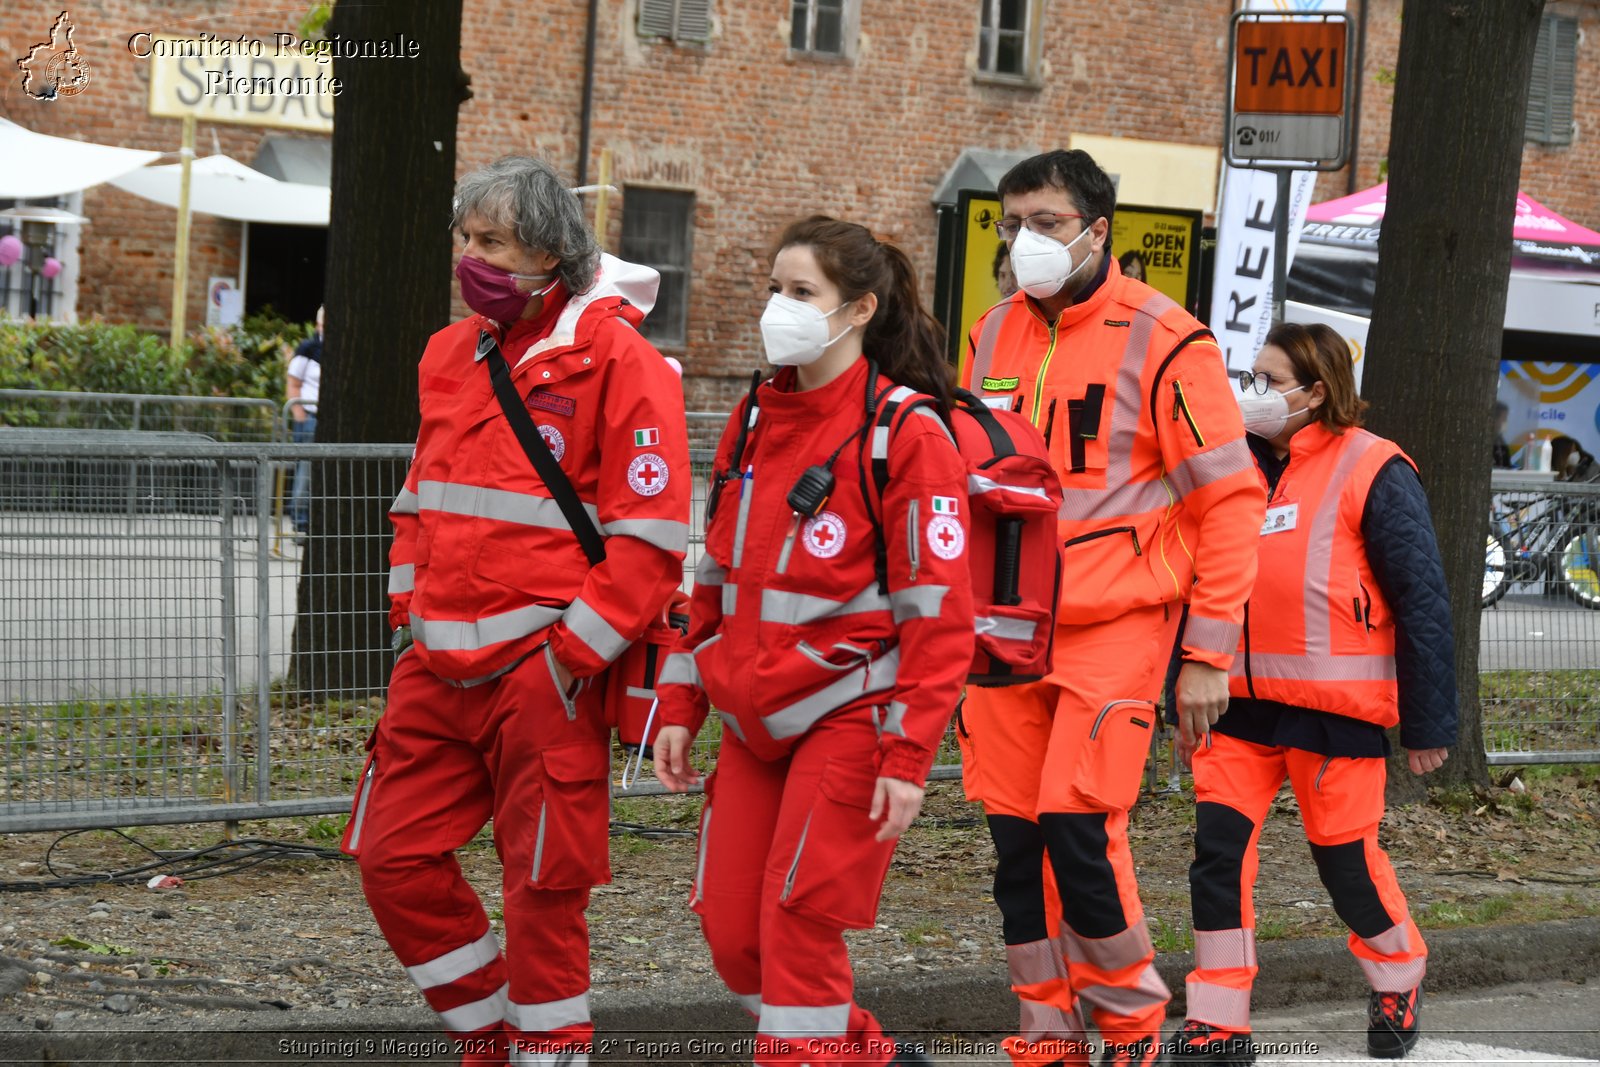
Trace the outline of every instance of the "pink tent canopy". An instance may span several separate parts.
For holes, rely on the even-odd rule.
[[[1516,199],[1513,238],[1517,253],[1544,259],[1558,259],[1590,265],[1600,263],[1600,234],[1563,217],[1520,191]],[[1305,236],[1343,242],[1359,243],[1374,242],[1386,208],[1387,182],[1366,190],[1311,206],[1307,211]]]

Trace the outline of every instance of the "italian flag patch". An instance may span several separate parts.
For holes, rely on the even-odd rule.
[[[650,428],[637,429],[633,431],[635,447],[646,447],[658,444],[659,440],[658,428],[652,427]]]
[[[958,511],[957,498],[934,496],[931,501],[934,514],[953,515]]]

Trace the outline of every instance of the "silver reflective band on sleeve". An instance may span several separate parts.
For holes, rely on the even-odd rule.
[[[892,601],[878,593],[875,581],[844,602],[814,595],[771,589],[762,589],[760,622],[802,626],[830,617],[889,610]]]
[[[414,564],[400,564],[390,567],[387,591],[390,595],[414,591]]]
[[[459,947],[423,963],[407,967],[406,972],[421,991],[452,982],[484,967],[499,957],[500,948],[492,929],[476,941]]]
[[[389,509],[390,513],[401,514],[416,514],[418,510],[418,495],[407,488],[402,488],[396,496]]]
[[[664,551],[682,553],[687,551],[690,532],[689,524],[672,520],[648,519],[628,519],[609,522],[600,527],[600,532],[607,536],[626,536],[640,540]]]
[[[508,985],[503,985],[499,990],[485,998],[438,1013],[441,1020],[449,1030],[459,1033],[468,1033],[504,1021],[508,994]]]
[[[424,481],[418,485],[419,509],[545,528],[570,530],[570,526],[558,503],[548,497],[459,483]],[[584,502],[582,507],[598,527],[598,514],[594,505]]]
[[[438,651],[474,651],[531,634],[558,621],[563,615],[562,609],[540,605],[531,606],[475,620],[430,620],[413,613],[409,617],[414,639],[428,649]]]
[[[1242,628],[1239,624],[1197,616],[1191,613],[1184,624],[1183,641],[1186,646],[1223,654],[1231,654],[1238,648]]]
[[[834,1037],[845,1035],[848,1027],[851,1003],[821,1007],[780,1006],[762,1002],[757,1029],[759,1034],[789,1038]]]
[[[1190,456],[1169,473],[1169,477],[1179,497],[1185,497],[1196,490],[1236,474],[1250,470],[1254,462],[1246,443],[1242,438],[1226,442],[1208,451]]]
[[[721,586],[726,580],[727,570],[720,565],[708,551],[697,562],[694,573],[694,579],[697,584]]]
[[[731,583],[724,583],[721,588],[720,607],[724,616],[731,616],[736,614],[738,595],[738,585]]]
[[[603,660],[610,662],[626,650],[630,642],[581,598],[573,601],[562,617],[569,631],[581,640]]]
[[[771,736],[778,740],[800,735],[827,714],[867,694],[884,691],[895,684],[899,662],[899,648],[894,648],[883,656],[842,675],[818,691],[770,715],[763,716],[762,721]]]
[[[508,1003],[505,1020],[518,1030],[528,1033],[542,1033],[590,1021],[589,996],[587,992],[565,999],[537,1004],[520,1004],[513,1001]]]
[[[936,618],[940,615],[943,600],[949,591],[949,587],[941,585],[920,585],[909,587],[890,593],[889,599],[893,620],[897,625],[909,620],[919,618]]]
[[[674,652],[666,657],[657,681],[658,685],[686,685],[700,688],[702,684],[697,665],[692,654],[685,652]]]
[[[742,742],[747,740],[744,730],[736,717],[730,713],[718,710],[717,714],[724,727],[729,730]]]
[[[903,720],[908,708],[903,702],[893,701],[887,705],[885,717],[882,724],[881,732],[898,737],[906,737]]]
[[[988,377],[992,366],[1001,328],[1007,317],[1017,305],[1007,300],[991,309],[984,320],[984,327],[973,349],[968,375],[969,387],[975,390],[984,377]],[[1008,394],[998,398],[1003,402],[999,406],[1009,407],[1013,397]],[[992,398],[984,397],[986,404]]]
[[[979,635],[992,635],[998,639],[1025,642],[1032,642],[1037,631],[1037,622],[1000,617],[977,616],[975,620],[975,633]]]
[[[925,407],[919,407],[913,410],[916,414],[932,420],[934,424],[947,439],[954,442],[949,430],[944,421],[936,412]]]
[[[1018,495],[1032,496],[1045,500],[1049,500],[1049,494],[1043,487],[1023,487],[998,483],[984,476],[976,474],[968,474],[968,490],[970,497],[992,492],[1008,493]]]

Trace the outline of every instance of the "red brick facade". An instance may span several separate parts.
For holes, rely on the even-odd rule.
[[[788,50],[790,0],[712,0],[713,36],[708,46],[643,40],[637,32],[638,0],[600,0],[588,180],[595,181],[602,150],[611,151],[614,183],[692,190],[696,201],[687,343],[677,354],[689,368],[692,407],[726,407],[757,361],[768,244],[788,219],[818,210],[857,220],[906,248],[931,285],[935,253],[932,192],[963,148],[1037,150],[1063,145],[1074,132],[1216,146],[1220,136],[1230,0],[1080,4],[1039,0],[1042,66],[1033,86],[1002,84],[976,76],[980,0],[859,0],[858,39],[851,59],[821,59]],[[504,4],[467,0],[461,57],[475,95],[461,110],[457,158],[462,171],[512,151],[541,155],[575,180],[580,137],[585,3]],[[131,147],[176,149],[180,123],[146,115],[145,67],[124,46],[133,31],[269,36],[294,27],[279,5],[246,0],[103,0],[71,6],[77,46],[91,65],[93,82],[81,95],[46,104],[27,99],[11,74],[0,97],[0,113],[32,130]],[[165,330],[171,290],[173,211],[103,185],[85,192],[78,311]],[[1575,144],[1558,148],[1527,144],[1521,186],[1550,207],[1590,226],[1600,224],[1600,143],[1584,125],[1600,95],[1600,6],[1590,0],[1551,0],[1547,11],[1580,18]],[[1318,200],[1376,183],[1386,149],[1401,0],[1369,0],[1359,148],[1353,185],[1347,171],[1321,177]],[[189,315],[202,315],[205,278],[238,273],[240,224],[194,216]],[[0,24],[0,57],[21,56],[66,4],[13,0]],[[267,129],[202,123],[197,154],[219,150],[248,163]],[[617,249],[625,197],[612,212],[606,245]]]

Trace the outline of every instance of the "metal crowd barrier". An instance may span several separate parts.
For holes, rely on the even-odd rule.
[[[0,777],[0,832],[340,813],[347,810],[365,739],[381,711],[387,652],[381,592],[389,530],[381,516],[402,484],[411,445],[227,444],[181,434],[0,429]],[[1600,489],[1495,479],[1512,577],[1483,617],[1485,738],[1492,762],[1599,760],[1600,580],[1588,554]],[[319,578],[300,580],[307,546],[285,527],[279,475],[303,460],[311,465],[315,549],[329,561]],[[710,453],[696,448],[696,492],[686,583],[704,545],[700,522]],[[334,634],[354,668],[330,666],[315,654],[325,634]],[[936,777],[959,776],[959,756],[951,744],[941,751]],[[723,418],[698,419],[697,430],[714,439]]]
[[[276,403],[269,399],[36,390],[0,388],[0,427],[177,432],[202,434],[216,440],[247,442],[287,440],[288,433]]]

